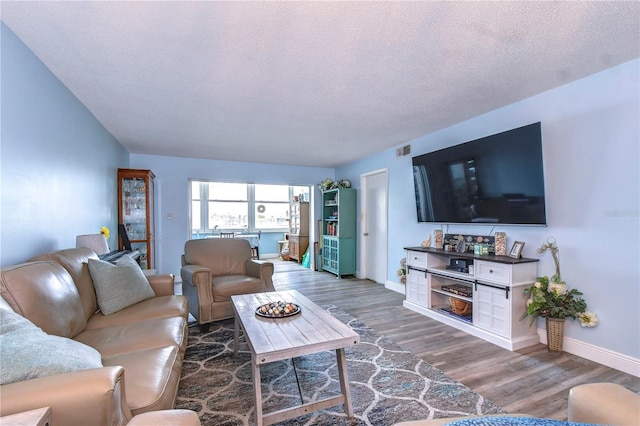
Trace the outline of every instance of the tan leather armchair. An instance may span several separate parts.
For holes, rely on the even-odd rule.
[[[584,384],[573,387],[570,391],[568,401],[568,422],[577,422],[616,425],[640,425],[640,396],[619,384],[604,382]]]
[[[181,272],[183,294],[188,298],[190,313],[196,318],[202,329],[208,329],[209,323],[234,316],[231,300],[232,295],[266,292],[275,291],[272,280],[274,268],[272,263],[253,259],[250,245],[247,240],[240,239],[210,238],[208,239],[190,240],[185,243]]]

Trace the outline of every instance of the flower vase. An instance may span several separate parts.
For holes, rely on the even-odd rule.
[[[506,233],[504,232],[496,232],[495,237],[495,254],[501,256],[507,255],[506,250]]]
[[[565,319],[557,318],[546,318],[546,328],[548,347],[548,351],[563,351],[563,344],[565,323]]]
[[[441,230],[436,230],[434,231],[435,241],[435,248],[438,249],[442,249],[443,247],[443,231]]]

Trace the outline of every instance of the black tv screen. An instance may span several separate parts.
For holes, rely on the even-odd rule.
[[[422,155],[413,157],[413,173],[418,221],[442,223],[475,223],[525,225],[546,225],[541,126],[539,122]]]

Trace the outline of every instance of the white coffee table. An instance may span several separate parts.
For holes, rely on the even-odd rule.
[[[343,403],[344,411],[349,417],[353,416],[344,348],[358,344],[361,336],[295,290],[284,291],[232,296],[231,299],[235,313],[234,354],[237,355],[240,346],[239,337],[240,327],[244,332],[245,340],[253,358],[251,363],[255,398],[256,425],[268,425],[338,405]],[[262,411],[260,365],[328,350],[335,350],[341,390],[340,395],[265,414]],[[301,307],[301,313],[285,318],[264,318],[255,313],[256,308],[264,304],[276,301],[291,302]]]

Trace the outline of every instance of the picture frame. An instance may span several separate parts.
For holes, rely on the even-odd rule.
[[[520,259],[525,243],[520,241],[515,241],[510,251],[509,256],[516,259]]]

